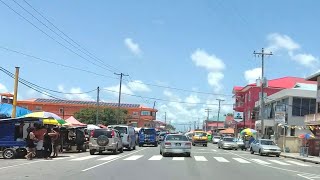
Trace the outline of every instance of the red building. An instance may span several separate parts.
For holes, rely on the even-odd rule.
[[[233,107],[234,111],[241,112],[243,112],[243,115],[244,121],[238,123],[238,128],[242,128],[247,127],[254,129],[255,127],[255,119],[258,119],[259,114],[258,113],[259,109],[255,109],[255,103],[259,100],[261,88],[254,83],[253,84],[249,84],[244,87],[236,86],[234,86],[233,91],[235,102]],[[266,97],[273,94],[278,92],[284,89],[290,89],[294,87],[299,83],[315,84],[315,82],[309,81],[304,80],[306,79],[295,77],[284,77],[282,78],[274,79],[268,81],[267,85],[268,86],[264,88],[264,97]]]

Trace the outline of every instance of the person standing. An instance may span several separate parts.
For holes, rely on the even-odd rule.
[[[54,158],[58,156],[58,153],[60,149],[61,139],[59,131],[59,129],[57,128],[54,129],[55,133],[55,136],[53,138],[53,156]]]
[[[35,128],[31,127],[29,128],[28,129],[28,134],[26,140],[26,147],[28,148],[28,152],[26,156],[24,157],[28,160],[32,160],[34,158],[32,157],[36,155],[36,147],[35,143],[37,140],[33,132]]]
[[[52,132],[51,128],[47,128],[47,130],[45,134],[44,133],[43,146],[43,150],[44,158],[47,160],[51,160],[52,146],[52,137],[56,135],[54,134],[56,133]]]

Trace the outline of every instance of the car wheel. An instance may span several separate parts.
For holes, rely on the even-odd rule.
[[[16,156],[14,155],[16,154],[14,149],[5,149],[2,154],[4,159],[12,159]]]
[[[186,157],[191,157],[191,153],[186,153]]]
[[[117,147],[113,150],[113,154],[116,155],[118,152],[118,147]]]
[[[167,157],[167,154],[166,153],[162,153],[162,155],[163,157]]]
[[[207,144],[204,144],[205,147],[207,147]]]
[[[136,150],[136,145],[134,143],[134,147],[133,145],[132,150]]]
[[[162,155],[162,151],[160,149],[160,155]]]
[[[123,148],[122,146],[119,150],[120,153],[123,153]],[[131,148],[130,147],[130,149],[131,149]]]
[[[194,142],[192,145],[193,146],[195,146]]]
[[[254,154],[254,152],[252,148],[250,148],[250,153],[253,154]]]
[[[261,149],[259,149],[259,156],[262,156],[263,155],[261,151]]]
[[[276,154],[276,157],[280,157],[280,154]]]
[[[90,155],[94,155],[96,151],[94,150],[90,150]],[[100,153],[100,152],[99,151],[99,153]]]
[[[217,147],[220,149],[220,146]]]
[[[239,149],[234,149],[237,151]]]

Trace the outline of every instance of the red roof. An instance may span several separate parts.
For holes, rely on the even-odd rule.
[[[283,77],[281,78],[273,79],[268,81],[268,87],[274,88],[278,88],[289,89],[294,88],[294,86],[298,83],[313,84],[317,84],[317,82],[312,81],[308,81],[303,78],[295,77]],[[243,88],[237,91],[240,91],[244,89],[249,86],[256,86],[256,84],[254,83],[250,84],[249,84]],[[235,91],[235,88],[239,88],[239,86],[235,86],[234,89]]]

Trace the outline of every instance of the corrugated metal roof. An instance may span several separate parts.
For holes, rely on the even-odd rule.
[[[35,99],[34,102],[49,103],[55,103],[68,104],[72,104],[89,105],[96,105],[96,102],[92,101],[83,101],[65,100],[49,99],[37,98],[39,99]],[[140,107],[140,104],[120,104],[120,107],[132,108],[136,108]],[[100,106],[118,107],[118,103],[112,103],[100,102]]]

